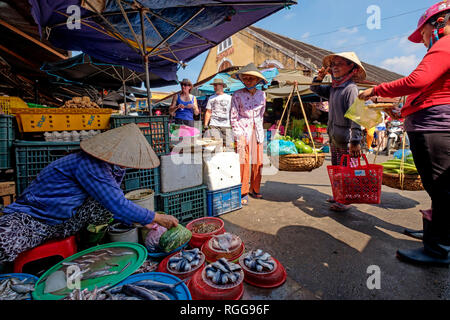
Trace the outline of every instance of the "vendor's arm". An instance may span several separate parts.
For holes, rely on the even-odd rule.
[[[430,50],[416,69],[408,76],[392,82],[380,84],[374,88],[371,95],[373,96],[392,97],[406,96],[418,92],[434,83],[438,79],[450,70],[450,52],[443,42],[438,41]]]
[[[243,138],[240,137],[245,137],[244,131],[240,124],[239,120],[240,116],[239,117],[240,102],[238,96],[236,94],[232,96],[231,104],[230,119],[230,120],[234,137],[238,141]]]
[[[169,108],[169,114],[174,117],[176,112],[178,108],[177,103],[176,105],[177,101],[177,96],[176,94],[173,98],[171,106]]]
[[[110,165],[94,158],[91,158],[79,164],[76,175],[79,182],[86,192],[112,213],[113,213],[115,218],[128,224],[137,223],[144,225],[151,223],[155,217],[155,213],[147,209],[137,205],[125,198],[124,194],[115,180],[112,174],[112,169]]]
[[[329,99],[331,86],[329,85],[314,85],[310,86],[310,88],[311,92],[312,91],[323,98],[328,99]],[[322,82],[324,77],[329,73],[329,68],[325,68],[323,67],[318,71],[318,75],[313,79],[313,82]]]

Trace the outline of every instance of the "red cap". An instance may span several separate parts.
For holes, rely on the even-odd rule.
[[[419,20],[417,28],[408,38],[411,41],[415,43],[421,43],[422,41],[421,29],[432,17],[440,13],[445,11],[450,10],[450,0],[445,0],[437,3],[432,6],[423,14]]]

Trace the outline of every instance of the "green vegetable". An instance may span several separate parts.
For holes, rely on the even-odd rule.
[[[170,252],[179,247],[187,242],[191,239],[192,235],[191,231],[186,228],[179,223],[178,226],[168,230],[160,237],[159,241],[159,245],[163,252]]]
[[[313,149],[308,145],[305,144],[302,148],[302,153],[306,153],[308,154],[313,153]]]

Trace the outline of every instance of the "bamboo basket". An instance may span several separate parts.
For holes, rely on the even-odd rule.
[[[402,187],[399,174],[387,173],[383,173],[382,184],[396,189],[412,191],[419,191],[424,190],[424,188],[421,180],[420,175],[416,174],[410,175],[404,175],[403,188]]]
[[[325,154],[317,154],[317,160],[315,154],[288,154],[290,155],[271,156],[271,163],[281,171],[305,171],[309,172],[313,170],[322,166],[325,158]]]

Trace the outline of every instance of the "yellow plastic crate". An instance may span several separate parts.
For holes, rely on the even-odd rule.
[[[17,97],[4,96],[0,96],[0,106],[3,111],[3,113],[8,115],[12,114],[11,109],[12,108],[28,108],[28,105],[21,98]]]
[[[70,108],[36,109],[33,108],[21,109],[12,108],[12,112],[15,114],[20,132],[35,132],[58,131],[89,130],[95,130],[108,129],[112,109]]]

